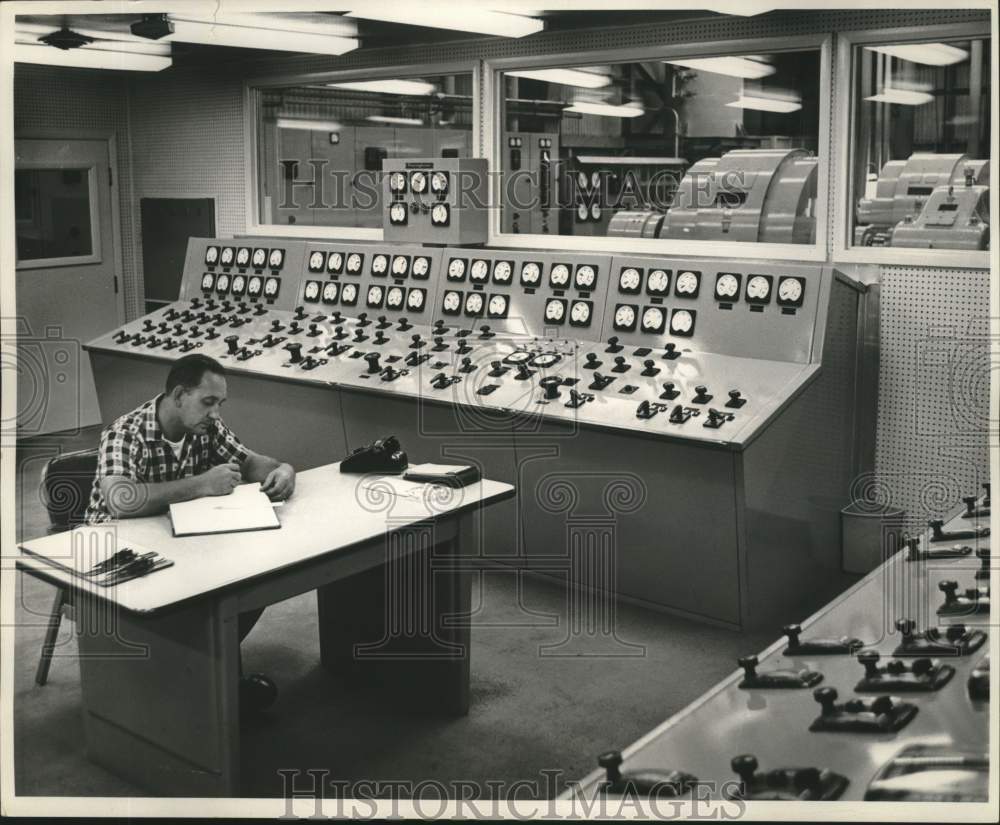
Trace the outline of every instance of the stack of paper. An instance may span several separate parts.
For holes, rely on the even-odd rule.
[[[230,495],[205,497],[170,505],[169,512],[174,535],[182,536],[280,528],[280,524],[274,510],[274,506],[265,493],[261,492],[259,483],[238,485]]]

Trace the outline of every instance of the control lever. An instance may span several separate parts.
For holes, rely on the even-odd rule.
[[[194,297],[191,302],[191,307],[197,309],[202,305],[201,299],[198,297]]]
[[[190,338],[197,338],[201,336],[201,332],[197,326],[192,325],[188,334]]]
[[[657,375],[660,371],[653,360],[645,360],[643,363],[644,368],[641,373],[642,376],[651,377]]]
[[[581,368],[593,370],[600,366],[602,362],[598,358],[596,354],[592,352],[588,352],[586,355],[586,360]]]
[[[582,393],[570,387],[569,392],[570,398],[564,406],[568,408],[577,408],[581,406],[586,402],[594,400],[594,396],[589,393]]]
[[[695,386],[695,395],[691,403],[705,404],[712,400],[714,396],[708,393],[707,387],[703,385]]]
[[[920,550],[920,538],[908,536],[903,539],[906,550],[905,560],[909,562],[923,560],[958,558],[970,555],[973,549],[969,546],[956,544],[950,547],[934,548],[929,547],[924,550]]]
[[[315,337],[321,334],[321,331],[318,324],[314,322],[309,324],[309,330],[307,334],[310,337]]]
[[[443,320],[439,319],[434,322],[432,333],[435,335],[443,335],[447,333],[448,329]]]
[[[797,656],[851,654],[863,647],[863,642],[859,639],[845,636],[838,638],[816,638],[804,641],[799,640],[802,629],[799,623],[783,626],[782,631],[789,640],[784,652],[785,656]]]
[[[471,352],[473,348],[464,340],[462,340],[456,349],[456,353],[461,354],[465,354]]]
[[[408,354],[404,360],[405,363],[409,366],[417,366],[430,358],[430,354],[421,354],[417,351],[413,351]]]
[[[422,339],[420,333],[416,333],[411,336],[412,343],[409,345],[411,349],[417,349],[424,346],[426,342]]]
[[[376,332],[372,342],[375,345],[381,345],[385,343],[389,340],[381,329],[376,331]]]
[[[516,364],[517,374],[515,377],[516,380],[528,380],[534,375],[534,371],[529,368],[526,363]]]
[[[619,342],[619,338],[616,336],[610,336],[607,341],[608,346],[604,352],[611,353],[616,353],[621,351],[624,347]]]
[[[599,391],[604,389],[612,383],[616,379],[612,376],[606,376],[595,370],[593,376],[593,380],[588,388],[592,390]]]
[[[364,355],[364,359],[368,365],[367,372],[370,374],[375,374],[380,372],[382,368],[379,361],[380,357],[380,353],[376,352],[371,352]]]
[[[285,328],[281,323],[280,319],[272,319],[271,326],[271,332],[279,332]]]
[[[665,350],[662,356],[663,359],[670,360],[674,360],[680,356],[680,352],[676,349],[676,345],[672,342],[665,343]]]
[[[811,687],[822,681],[823,675],[819,672],[804,668],[799,670],[781,669],[758,673],[756,668],[759,663],[758,656],[750,656],[738,658],[738,663],[744,670],[744,677],[737,687],[744,689],[793,689]]]
[[[502,361],[498,360],[495,360],[490,363],[491,369],[488,374],[491,377],[499,377],[504,375],[509,369],[503,365]]]
[[[177,318],[179,314],[175,308],[171,307],[167,309],[164,317],[168,321],[173,321]]]
[[[357,324],[356,322],[357,327],[364,327],[369,325],[372,323],[368,318],[367,312],[363,312],[358,315]]]
[[[899,659],[892,659],[883,667],[879,668],[880,653],[874,650],[865,650],[858,654],[858,659],[864,668],[864,675],[855,687],[855,692],[874,692],[897,691],[920,692],[935,691],[946,685],[955,674],[955,669],[949,665],[942,665],[936,660],[926,657],[916,658],[911,665]]]
[[[598,756],[598,765],[606,770],[606,777],[601,786],[601,792],[613,794],[646,795],[654,794],[656,798],[686,795],[697,782],[697,777],[684,772],[673,770],[658,771],[649,769],[630,772],[623,774],[620,770],[623,760],[620,751],[612,750]]]
[[[559,387],[562,385],[562,379],[558,376],[546,376],[540,380],[539,385],[544,391],[544,398],[547,400],[554,400],[560,397]]]
[[[990,535],[990,528],[983,526],[972,527],[968,529],[954,530],[946,532],[943,529],[944,520],[940,519],[931,519],[928,524],[932,531],[930,542],[956,541],[966,539],[983,538]]]
[[[380,315],[377,319],[378,323],[376,329],[383,330],[391,326],[391,322],[387,320],[387,316],[384,315]]]
[[[689,407],[685,407],[681,404],[677,404],[672,408],[669,418],[670,423],[681,424],[686,423],[690,418],[700,416],[700,411],[694,408]]]
[[[294,364],[302,361],[302,357],[301,353],[302,345],[301,343],[287,343],[284,348],[290,353],[290,362]]]
[[[208,326],[205,331],[205,338],[209,340],[213,340],[219,336],[219,334],[214,327]]]
[[[636,411],[636,417],[642,419],[650,419],[658,413],[667,409],[667,406],[656,403],[652,403],[647,400],[643,400],[639,404]]]
[[[129,338],[129,334],[123,329],[115,333],[113,337],[114,341],[119,344],[123,344]]]
[[[937,587],[944,593],[945,601],[938,608],[936,613],[940,616],[955,616],[985,614],[990,614],[990,600],[988,587],[984,589],[975,587],[966,589],[963,595],[957,595],[958,582],[953,580],[942,580]]]
[[[149,348],[155,348],[160,344],[160,340],[151,334],[146,341],[146,346]]]
[[[725,423],[734,419],[734,415],[714,408],[709,408],[707,418],[703,425],[704,427],[718,429]]]
[[[238,352],[238,336],[234,335],[228,335],[224,340],[227,346],[228,353],[234,355]]]
[[[888,695],[881,695],[871,700],[851,699],[844,703],[837,704],[838,693],[836,689],[831,687],[821,687],[814,690],[814,697],[821,705],[821,713],[810,726],[810,731],[874,733],[890,733],[898,731],[907,725],[915,716],[918,710],[917,706]]]
[[[739,409],[746,404],[746,399],[742,397],[741,391],[737,389],[733,389],[728,392],[729,399],[726,403],[725,406],[729,408]]]
[[[152,332],[155,326],[151,319],[145,319],[143,322],[143,332]]]
[[[303,327],[299,325],[298,321],[293,320],[290,325],[288,329],[289,334],[297,334],[303,331]]]
[[[612,372],[621,373],[625,373],[631,368],[631,364],[627,363],[625,356],[616,356],[614,359],[615,365],[612,369]]]
[[[413,327],[408,321],[407,317],[399,317],[398,322],[397,331],[407,331]]]
[[[459,372],[465,373],[469,373],[477,369],[477,365],[472,363],[471,358],[467,357],[463,357],[461,360],[461,365],[458,369]]]
[[[739,775],[741,780],[738,788],[725,791],[727,798],[751,801],[797,801],[834,800],[841,796],[849,783],[848,778],[829,770],[812,767],[800,768],[781,768],[757,772],[758,760],[753,754],[735,756],[731,761],[732,770]]]
[[[295,307],[295,313],[294,318],[300,321],[305,319],[306,315],[304,306],[300,305],[300,306]]]
[[[980,560],[980,569],[976,571],[975,576],[976,580],[989,580],[991,571],[991,553],[990,548],[984,547],[979,547],[976,551],[976,555]]]
[[[966,511],[961,515],[965,518],[976,518],[989,516],[991,513],[988,496],[981,502],[978,496],[967,496],[962,499],[966,506]]]
[[[970,654],[983,645],[986,640],[986,635],[982,630],[966,628],[965,624],[953,624],[942,628],[930,627],[921,632],[915,632],[916,623],[913,619],[905,618],[896,621],[895,625],[902,635],[902,640],[893,653],[894,656],[962,656]]]
[[[433,386],[437,389],[444,389],[454,383],[456,383],[460,380],[456,377],[448,377],[445,373],[441,372],[431,378],[430,380]]]
[[[249,312],[250,306],[245,302],[240,302],[238,306],[238,310],[237,311],[241,314],[245,314]]]
[[[495,332],[492,332],[489,325],[484,325],[480,327],[480,334],[478,337],[481,339],[488,339],[495,336]]]
[[[206,302],[205,306],[208,310],[213,311],[216,309],[217,305],[216,301],[213,298],[209,297]],[[195,304],[192,301],[192,307],[197,308]]]
[[[448,344],[444,342],[443,337],[439,336],[433,337],[434,343],[433,351],[440,352],[448,349]]]
[[[262,304],[256,304],[254,311],[254,314],[258,316],[263,315],[267,313],[266,307]]]
[[[325,365],[328,361],[325,359],[314,359],[311,355],[307,355],[301,365],[301,369],[306,370],[311,370],[321,365]]]
[[[364,330],[360,326],[355,329],[355,335],[353,340],[357,342],[361,342],[367,340],[368,336],[364,332]]]
[[[334,328],[334,338],[338,340],[342,340],[343,338],[347,337],[347,333],[344,331],[342,326],[339,325]]]
[[[158,325],[157,330],[161,335],[167,334],[170,328],[170,326],[165,320]]]
[[[663,391],[658,398],[665,400],[675,400],[680,394],[679,390],[677,390],[673,382],[666,382],[662,384]]]
[[[184,336],[184,324],[179,322],[174,325],[173,332],[174,336]]]

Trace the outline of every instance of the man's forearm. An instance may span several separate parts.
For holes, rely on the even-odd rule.
[[[241,466],[242,475],[244,480],[248,482],[263,482],[272,471],[281,465],[282,463],[273,458],[259,454],[251,453],[247,459]]]
[[[110,477],[102,481],[103,490],[108,509],[114,518],[130,518],[160,514],[166,510],[169,504],[189,500],[204,495],[202,480],[197,476],[171,481],[151,483],[139,482],[123,477]]]

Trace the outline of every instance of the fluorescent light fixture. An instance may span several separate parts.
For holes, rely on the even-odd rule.
[[[105,39],[83,45],[79,49],[157,56],[171,58],[171,47],[169,43],[162,43],[150,41],[141,42],[109,40]],[[39,43],[39,39],[55,29],[44,30],[47,27],[32,27],[32,31],[27,31],[19,25],[15,33],[16,43],[32,46],[47,44]],[[84,33],[74,29],[72,31],[82,34]],[[40,33],[33,29],[42,28]]]
[[[257,13],[224,11],[205,15],[185,11],[168,14],[172,21],[182,20],[210,25],[218,25],[260,28],[285,32],[298,32],[352,38],[357,36],[358,28],[356,21],[347,19],[341,16],[318,13],[300,13],[294,14],[263,12]]]
[[[536,70],[522,70],[506,72],[507,76],[538,80],[556,84],[592,89],[605,87],[611,83],[611,78],[606,75],[575,69],[540,69]]]
[[[737,100],[724,104],[728,107],[742,108],[777,113],[790,113],[801,109],[801,102],[789,99],[774,98],[745,95],[741,95]]]
[[[578,101],[563,109],[564,112],[571,112],[604,116],[628,118],[644,115],[644,109],[634,104],[615,105],[611,104],[582,101]]]
[[[663,60],[662,62],[696,70],[746,79],[759,79],[775,73],[775,67],[770,64],[744,57],[726,56],[720,57]]]
[[[372,115],[365,119],[371,122],[400,125],[423,126],[423,120],[419,118],[411,118],[394,116]]]
[[[277,128],[282,129],[287,129],[311,131],[332,132],[340,131],[343,127],[341,124],[334,121],[325,121],[295,118],[279,117],[276,121]]]
[[[579,155],[576,159],[578,163],[605,166],[613,165],[630,166],[670,166],[687,164],[687,160],[679,157],[628,156]]]
[[[350,82],[341,82],[325,84],[329,87],[354,91],[371,92],[398,95],[431,95],[436,89],[434,84],[423,81],[396,79],[387,79],[385,80],[377,80]]]
[[[172,59],[168,56],[134,53],[110,49],[96,49],[91,46],[67,50],[63,50],[46,45],[16,43],[14,47],[14,62],[67,67],[103,69],[130,71],[160,71],[172,65]]]
[[[370,10],[347,12],[345,16],[387,22],[516,38],[536,33],[544,29],[544,22],[535,18],[478,8],[472,5],[437,4],[395,3],[378,6]]]
[[[169,19],[174,24],[174,33],[161,39],[165,41],[175,41],[208,45],[333,55],[339,55],[357,48],[359,44],[358,38],[244,26],[223,25],[215,23],[190,21],[170,15]]]
[[[942,43],[924,43],[920,44],[886,45],[882,46],[867,46],[869,50],[917,63],[934,66],[943,66],[952,65],[968,59],[968,52],[960,48]]]
[[[866,97],[867,101],[892,104],[916,106],[926,104],[932,102],[934,98],[929,92],[915,90],[885,87],[881,93]]]

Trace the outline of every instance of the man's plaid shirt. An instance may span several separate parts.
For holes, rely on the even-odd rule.
[[[215,466],[233,460],[243,463],[249,453],[234,433],[218,419],[205,435],[187,434],[184,439],[179,460],[164,437],[155,412],[162,394],[119,418],[103,431],[99,449],[97,471],[88,508],[85,517],[86,523],[98,523],[112,519],[99,485],[102,476],[122,476],[140,482],[164,482],[185,478],[203,473]]]

